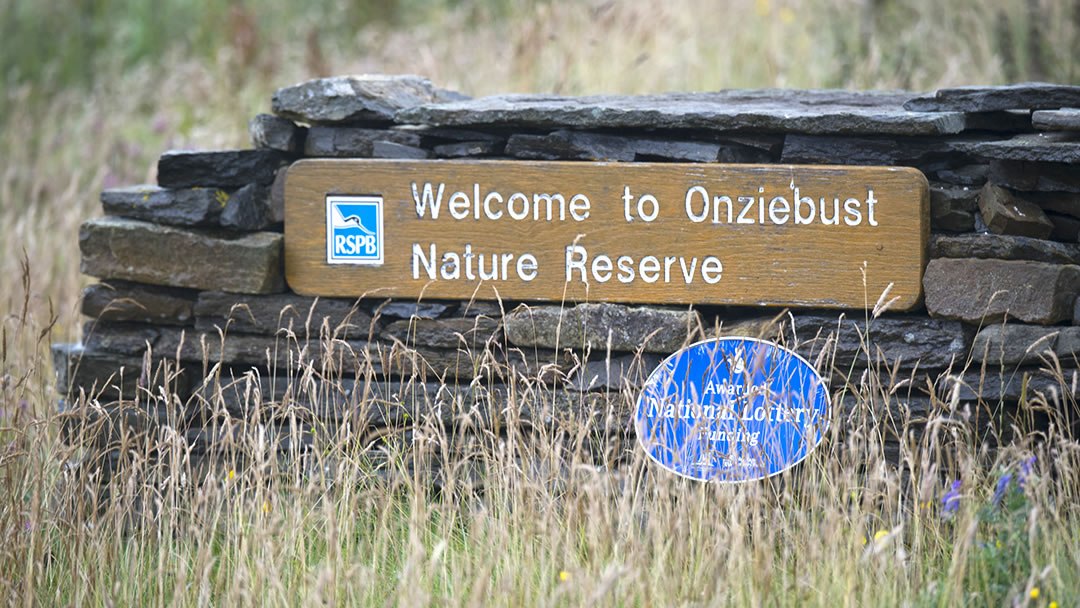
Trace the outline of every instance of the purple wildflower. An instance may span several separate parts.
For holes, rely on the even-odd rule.
[[[1036,460],[1035,456],[1032,456],[1023,462],[1020,469],[1018,477],[1018,485],[1021,490],[1024,490],[1027,483],[1033,475],[1033,468]]]
[[[1008,488],[1011,481],[1012,474],[1006,473],[999,478],[991,503],[995,506],[999,504],[1003,498]]]
[[[941,498],[942,506],[942,511],[943,515],[950,515],[954,513],[958,510],[960,503],[960,494],[959,490],[962,485],[962,480],[957,479],[953,482],[949,491]]]

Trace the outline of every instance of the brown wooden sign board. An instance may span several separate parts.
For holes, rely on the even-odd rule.
[[[919,303],[928,236],[928,187],[924,176],[915,169],[886,167],[488,161],[325,160],[300,160],[288,170],[285,191],[286,280],[295,291],[308,295],[341,296],[377,295],[404,298],[488,299],[795,306],[858,308],[872,306],[889,284],[898,309],[909,308]]]

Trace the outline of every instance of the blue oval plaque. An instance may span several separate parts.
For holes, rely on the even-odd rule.
[[[821,377],[806,360],[792,351],[772,343],[750,338],[724,338],[696,343],[666,358],[649,377],[638,401],[635,416],[638,439],[651,459],[677,474],[704,481],[739,482],[765,478],[781,472],[803,460],[820,443],[829,424],[830,397]]]

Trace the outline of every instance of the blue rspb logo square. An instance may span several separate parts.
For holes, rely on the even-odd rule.
[[[384,260],[384,235],[382,210],[383,198],[376,196],[345,196],[331,195],[326,197],[327,227],[327,263],[335,264],[381,265]]]

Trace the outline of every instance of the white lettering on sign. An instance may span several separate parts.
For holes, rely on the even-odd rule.
[[[874,190],[868,188],[858,196],[810,196],[792,181],[789,195],[766,196],[764,185],[753,194],[710,192],[705,186],[697,185],[687,188],[683,202],[683,215],[693,223],[730,224],[761,224],[801,226],[816,224],[828,226],[876,226]],[[505,217],[517,221],[560,222],[582,222],[589,218],[592,203],[586,195],[557,192],[501,192],[473,183],[472,187],[445,194],[450,190],[445,183],[411,182],[411,189],[417,218],[439,220],[444,208],[451,220],[496,221]],[[593,254],[577,243],[565,246],[565,282],[673,283],[717,285],[723,278],[724,265],[718,256],[619,255],[609,252]],[[439,251],[436,244],[412,243],[412,279],[483,281],[534,280],[540,271],[536,255],[529,253],[473,251],[471,244],[465,244],[463,249]],[[628,185],[622,188],[623,216],[626,222],[652,222],[661,216],[662,202],[651,193],[633,193]]]
[[[554,221],[565,221],[569,219],[580,222],[588,218],[590,214],[591,202],[586,195],[578,193],[568,197],[560,193],[532,193],[531,196],[521,192],[515,192],[505,198],[498,191],[488,191],[482,197],[480,184],[474,183],[471,195],[464,191],[453,192],[448,198],[446,207],[454,220],[476,219],[499,220],[505,212],[513,220]],[[438,220],[446,187],[445,183],[439,183],[436,188],[428,181],[420,188],[416,182],[411,182],[411,189],[418,217]]]

